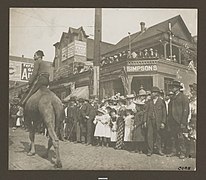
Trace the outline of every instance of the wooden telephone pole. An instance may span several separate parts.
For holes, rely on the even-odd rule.
[[[102,28],[102,9],[100,8],[95,8],[95,25],[94,42],[94,62],[93,67],[94,71],[93,78],[94,76],[93,87],[93,95],[95,95],[98,99],[99,97],[99,73],[100,61],[101,55],[100,48],[100,44],[102,37],[102,32],[101,34]]]

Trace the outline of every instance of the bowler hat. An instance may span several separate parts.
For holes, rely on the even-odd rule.
[[[154,86],[153,85],[151,92],[160,92],[160,89],[158,87]]]
[[[178,81],[173,81],[172,84],[173,87],[177,87],[181,89],[182,88],[184,88],[180,85],[182,84]]]

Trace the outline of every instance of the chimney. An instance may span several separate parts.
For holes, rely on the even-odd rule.
[[[145,27],[145,22],[141,22],[140,24],[141,28],[141,33],[143,33],[144,32],[146,28]]]

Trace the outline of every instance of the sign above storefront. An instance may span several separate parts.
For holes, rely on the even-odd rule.
[[[62,61],[63,61],[76,55],[86,57],[86,42],[80,41],[75,40],[75,41],[69,44],[63,48],[62,49]]]
[[[9,64],[9,80],[16,81],[20,81],[27,82],[29,79],[31,75],[33,70],[33,66],[35,66],[31,63],[20,62],[12,61],[10,59]]]
[[[127,72],[144,72],[157,71],[157,65],[137,65],[133,66],[127,66]]]

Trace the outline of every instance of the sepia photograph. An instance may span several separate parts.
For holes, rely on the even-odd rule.
[[[9,7],[9,106],[8,133],[8,170],[84,170],[143,171],[196,171],[197,111],[197,65],[198,9],[192,8],[41,8],[21,8]]]

